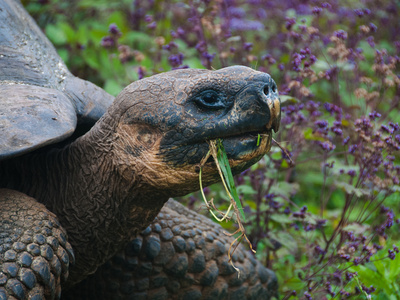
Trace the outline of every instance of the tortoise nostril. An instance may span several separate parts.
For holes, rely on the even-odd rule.
[[[263,91],[265,95],[269,95],[269,86],[267,85],[265,86]]]
[[[272,92],[275,93],[276,93],[277,89],[276,85],[273,85],[272,88]]]

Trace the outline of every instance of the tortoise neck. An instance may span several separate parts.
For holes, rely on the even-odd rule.
[[[26,193],[46,205],[49,210],[55,213],[68,234],[68,238],[74,250],[76,258],[75,264],[71,270],[67,285],[71,285],[83,279],[89,274],[93,273],[96,269],[119,250],[126,242],[151,223],[169,197],[160,195],[156,196],[146,190],[138,180],[134,169],[126,173],[120,171],[117,167],[121,164],[115,156],[113,149],[113,136],[104,134],[101,126],[96,126],[91,131],[62,149],[53,149],[32,154],[10,161],[14,166],[7,166],[4,170],[14,170],[13,177],[7,187],[14,188]]]
[[[93,272],[143,229],[154,219],[168,198],[145,193],[141,182],[137,181],[136,170],[130,170],[126,172],[121,172],[120,167],[121,163],[113,150],[115,144],[114,137],[111,133],[115,130],[103,130],[104,126],[98,125],[57,154],[61,162],[57,165],[63,165],[68,174],[64,179],[65,188],[56,186],[56,192],[60,193],[61,204],[57,198],[52,198],[53,204],[50,208],[59,216],[61,223],[68,232],[70,242],[75,251],[76,262],[70,273],[69,285],[78,282]]]

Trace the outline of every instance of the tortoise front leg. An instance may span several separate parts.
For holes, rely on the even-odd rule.
[[[46,207],[27,195],[13,190],[5,189],[0,189],[0,300],[11,299],[59,299],[61,294],[61,286],[68,276],[69,265],[75,261],[73,251],[67,240],[66,232],[61,226],[55,215],[46,209]]]
[[[125,300],[132,299],[152,300],[157,299],[213,299],[217,300],[230,299],[239,299],[268,300],[276,296],[278,287],[276,275],[257,261],[243,245],[239,245],[232,257],[234,263],[241,271],[240,278],[228,260],[228,249],[234,238],[223,234],[223,228],[209,219],[190,210],[175,201],[169,200],[158,215],[151,225],[135,238],[123,249],[93,274],[63,295],[63,299],[69,300],[86,299],[108,300],[113,299]]]

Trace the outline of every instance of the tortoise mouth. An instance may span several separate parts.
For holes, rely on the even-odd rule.
[[[256,162],[270,150],[272,135],[272,128],[267,128],[265,127],[261,130],[254,130],[246,132],[237,132],[231,134],[227,132],[218,136],[214,136],[202,139],[195,140],[188,143],[161,148],[160,154],[165,162],[175,165],[182,165],[187,164],[193,166],[197,166],[207,154],[210,148],[209,142],[215,140],[221,139],[228,158],[232,167],[240,165],[244,167],[248,167]],[[206,163],[207,166],[212,167],[214,163],[211,156]]]
[[[233,135],[229,135],[218,138],[221,139],[226,152],[229,159],[242,161],[249,160],[253,157],[257,157],[265,154],[269,151],[272,137],[272,129],[268,129],[260,132],[254,131]]]

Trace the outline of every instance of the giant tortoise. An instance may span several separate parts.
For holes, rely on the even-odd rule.
[[[171,71],[134,82],[123,90],[115,99],[93,84],[77,78],[70,73],[52,46],[17,0],[0,0],[0,295],[0,299],[173,299],[269,299],[276,290],[276,278],[240,245],[232,259],[242,271],[240,278],[228,262],[227,247],[233,239],[224,235],[218,225],[170,200],[163,209],[169,197],[180,196],[199,189],[198,165],[209,149],[207,141],[221,137],[234,173],[241,172],[259,160],[270,148],[272,131],[279,129],[280,105],[275,83],[269,75],[243,66],[228,67],[217,71],[188,69]],[[210,185],[219,179],[215,164],[210,160],[204,166],[203,182]]]

